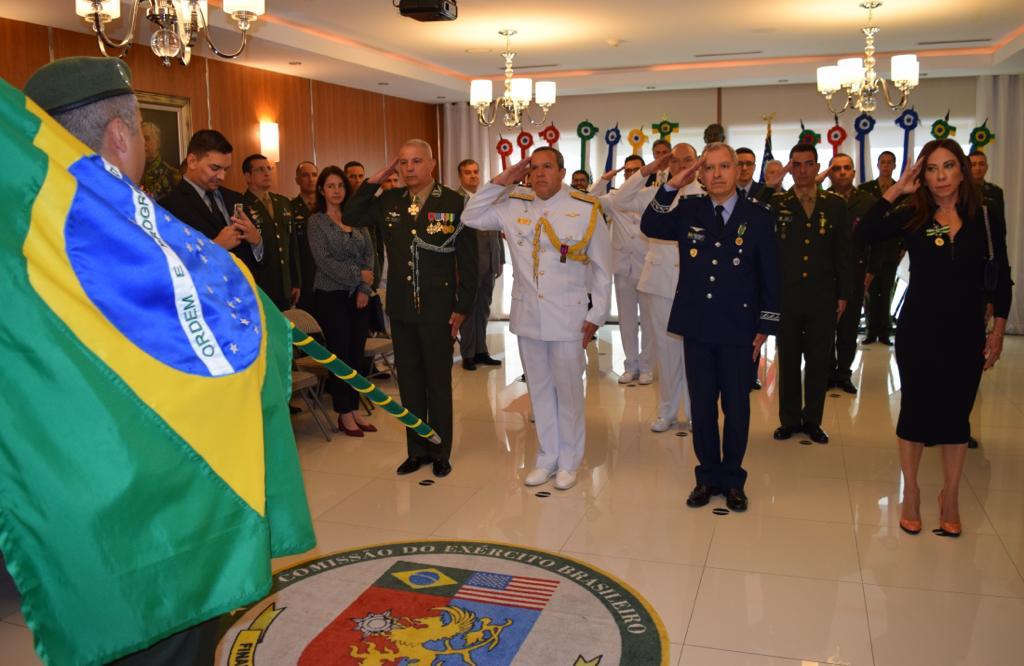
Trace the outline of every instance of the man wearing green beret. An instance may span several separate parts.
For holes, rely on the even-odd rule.
[[[117,58],[74,57],[57,60],[42,67],[27,82],[24,93],[71,133],[99,155],[133,183],[139,183],[145,167],[145,152],[138,101],[131,86],[131,74],[127,65]],[[127,656],[112,663],[125,666],[211,663],[216,646],[218,618],[213,618],[164,639],[146,649]]]

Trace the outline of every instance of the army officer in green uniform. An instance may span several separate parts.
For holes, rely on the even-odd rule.
[[[790,151],[790,165],[795,184],[789,191],[776,193],[785,169],[757,196],[772,195],[769,202],[777,218],[777,234],[782,268],[781,319],[778,333],[780,426],[774,433],[775,440],[787,439],[797,432],[805,432],[814,442],[827,443],[829,438],[821,426],[831,364],[831,354],[837,322],[844,312],[852,288],[851,232],[846,200],[832,193],[818,188],[816,180],[819,170],[817,152],[813,145],[799,144]],[[805,360],[804,378],[801,386],[801,357]]]
[[[411,473],[430,462],[437,477],[449,475],[453,425],[451,372],[453,359],[453,342],[474,301],[477,284],[477,242],[474,231],[462,225],[463,196],[435,182],[432,176],[436,163],[428,143],[415,138],[402,145],[397,160],[361,184],[355,194],[345,203],[344,218],[351,227],[373,226],[387,251],[388,264],[386,309],[390,319],[402,405],[432,426],[443,441],[434,446],[410,430],[407,434],[408,459],[396,469],[399,475]],[[382,182],[397,170],[405,184],[375,196]]]
[[[292,203],[287,197],[269,191],[273,181],[273,166],[264,155],[254,154],[245,158],[241,167],[247,184],[247,189],[243,196],[250,217],[264,239],[264,256],[261,269],[256,277],[257,283],[281,311],[288,309],[297,304],[301,291],[301,270],[297,239],[292,232]]]
[[[835,386],[850,394],[857,394],[857,387],[853,384],[851,368],[857,348],[857,335],[864,298],[870,248],[862,239],[853,238],[850,247],[853,275],[848,303],[837,325],[833,357],[833,365],[829,382],[830,386]],[[853,185],[855,170],[853,159],[845,153],[838,153],[831,159],[828,172],[831,183],[829,191],[843,198],[847,205],[852,233],[861,218],[878,200],[868,192]]]
[[[291,200],[292,226],[292,233],[298,249],[299,263],[299,271],[301,276],[300,295],[297,306],[311,313],[313,309],[314,280],[316,271],[316,265],[310,249],[307,233],[308,220],[316,208],[316,185],[319,172],[318,168],[313,162],[303,161],[296,168],[295,181],[299,188],[299,194]]]

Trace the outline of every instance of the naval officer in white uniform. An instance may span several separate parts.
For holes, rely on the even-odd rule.
[[[653,333],[653,349],[658,371],[658,407],[656,417],[649,426],[653,432],[663,432],[689,420],[690,403],[684,356],[684,343],[681,337],[668,331],[669,318],[678,286],[679,270],[679,251],[677,242],[648,239],[648,247],[637,288],[641,297],[642,328]],[[669,153],[645,166],[625,182],[612,202],[613,210],[620,214],[641,215],[655,197],[659,186],[644,186],[649,177],[667,168],[671,178],[697,162],[696,150],[689,144],[679,143]],[[679,190],[674,206],[680,197],[703,196],[703,191],[693,179]],[[680,409],[684,418],[679,418]]]
[[[641,319],[647,319],[637,289],[648,247],[647,239],[640,230],[640,218],[643,210],[625,210],[614,207],[613,202],[619,191],[610,188],[611,183],[617,173],[623,170],[627,180],[645,164],[640,155],[629,155],[624,162],[624,166],[607,172],[595,184],[591,190],[591,194],[598,197],[603,210],[610,220],[614,281],[614,293],[617,306],[620,332],[625,359],[623,372],[617,380],[621,385],[636,382],[644,386],[653,382],[651,345],[652,341],[652,330],[641,326]]]
[[[562,154],[549,146],[535,149],[530,158],[510,167],[480,189],[463,210],[462,221],[472,229],[504,231],[513,267],[513,280],[510,331],[517,335],[539,439],[539,450],[535,466],[525,479],[526,486],[539,486],[554,476],[556,489],[563,490],[573,487],[584,452],[585,428],[583,372],[585,368],[584,349],[609,315],[612,277],[611,245],[598,199],[564,186],[565,169]],[[528,170],[533,191],[514,186]],[[594,305],[588,312],[588,283]]]

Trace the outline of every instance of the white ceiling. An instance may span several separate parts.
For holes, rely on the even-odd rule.
[[[866,13],[855,0],[718,0],[700,3],[665,0],[608,1],[604,0],[460,0],[457,21],[423,23],[399,16],[390,0],[267,0],[268,13],[253,28],[254,39],[241,64],[432,102],[468,99],[468,79],[481,76],[501,77],[504,41],[496,32],[505,27],[519,30],[512,43],[519,74],[557,80],[560,95],[813,81],[816,67],[862,51]],[[880,72],[888,72],[887,55],[896,52],[917,52],[925,76],[938,77],[1024,71],[1024,3],[1020,0],[887,0],[875,15]],[[74,15],[72,0],[0,0],[0,16],[85,32],[90,29]],[[226,31],[215,31],[215,40],[233,49],[238,37]],[[231,23],[220,10],[213,10],[215,24],[227,28]],[[123,34],[125,19],[111,25],[115,36]]]

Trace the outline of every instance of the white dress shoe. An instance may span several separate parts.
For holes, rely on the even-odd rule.
[[[651,422],[650,427],[651,431],[661,433],[659,432],[664,432],[676,425],[676,421],[666,418],[658,417]]]
[[[555,488],[558,490],[567,490],[573,487],[576,483],[576,472],[572,472],[563,470],[559,470],[555,478]]]
[[[648,385],[652,383],[654,379],[653,373],[649,372],[641,372],[638,377],[638,383],[641,385]]]
[[[636,373],[625,371],[619,376],[618,381],[619,384],[627,384],[632,383],[636,381],[637,377]]]
[[[535,468],[525,477],[525,486],[538,486],[547,482],[551,477],[556,475],[554,471],[541,468]]]

